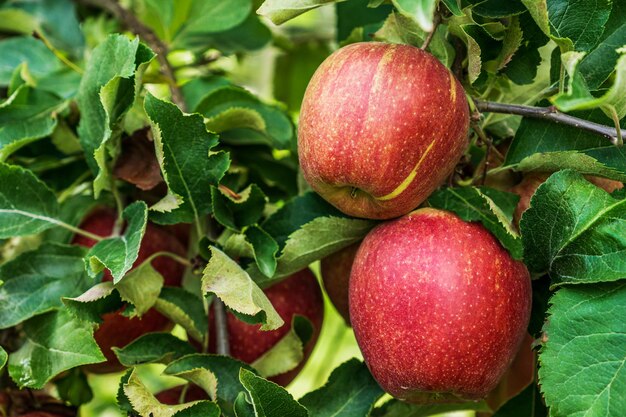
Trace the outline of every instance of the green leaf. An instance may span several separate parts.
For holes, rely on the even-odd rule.
[[[151,217],[160,223],[173,224],[181,222],[200,222],[201,217],[211,211],[210,187],[217,185],[230,165],[228,153],[210,151],[218,143],[217,136],[207,131],[201,116],[196,114],[185,115],[173,104],[158,99],[148,93],[144,104],[145,110],[151,122],[157,154],[163,176],[168,187],[168,194],[151,208]]]
[[[54,95],[23,84],[0,106],[0,155],[0,160],[5,160],[18,149],[41,138],[51,135],[57,124],[57,115],[66,105],[65,101]]]
[[[274,383],[266,380],[245,369],[241,368],[239,375],[239,379],[248,392],[251,398],[256,417],[282,417],[286,416],[295,417],[308,417],[309,414],[306,409],[294,399],[285,389]]]
[[[252,9],[252,4],[251,0],[234,0],[226,3],[219,0],[192,0],[188,15],[184,25],[174,40],[174,45],[178,45],[186,38],[196,37],[208,33],[222,32],[232,28],[242,23]],[[176,8],[176,1],[170,0],[174,5]]]
[[[177,405],[165,405],[160,403],[150,392],[139,379],[133,370],[128,380],[123,386],[123,392],[135,411],[141,416],[162,417],[172,417],[178,413],[195,405],[195,404],[210,403],[209,401],[194,402]],[[209,416],[219,416],[219,408],[215,404]],[[214,414],[216,410],[218,414]]]
[[[261,330],[273,330],[282,326],[284,322],[264,293],[250,277],[238,264],[217,248],[211,247],[211,258],[203,272],[202,283],[203,294],[212,293],[218,297],[231,309],[237,312],[254,318],[262,323]]]
[[[245,392],[240,392],[235,401],[233,406],[235,415],[235,417],[256,417],[253,406],[248,401]]]
[[[616,51],[621,47],[626,45],[626,23],[624,23],[593,50],[583,57],[578,67],[578,71],[583,77],[587,86],[591,91],[598,90],[614,71],[619,69],[617,65],[620,54]]]
[[[573,126],[567,126],[542,120],[523,118],[507,154],[504,166],[522,170],[543,170],[574,169],[584,174],[598,175],[621,181],[626,181],[626,149],[622,147],[615,147],[604,137],[587,132]],[[611,121],[599,110],[576,112],[571,115],[606,125],[611,125]],[[626,128],[624,123],[622,129]]]
[[[57,219],[59,208],[56,197],[52,191],[30,171],[20,167],[5,164],[0,162],[0,238],[7,238],[38,233],[59,224]]]
[[[615,111],[618,119],[622,119],[626,114],[626,46],[617,50],[620,55],[616,65],[615,80],[611,87],[606,90],[601,96],[595,96],[591,94],[585,82],[584,77],[578,69],[579,65],[584,54],[577,52],[569,52],[562,55],[562,61],[569,75],[569,83],[567,92],[562,93],[555,96],[551,100],[559,110],[566,112],[598,108],[602,109],[609,116]]]
[[[35,317],[24,323],[23,330],[26,337],[26,341],[19,350],[11,354],[8,368],[10,376],[20,388],[26,387],[36,389],[40,389],[54,377],[64,371],[77,366],[102,362],[106,360],[93,337],[93,329],[91,325],[74,319],[67,311],[62,309]]]
[[[261,143],[267,144],[278,149],[287,149],[291,146],[294,135],[293,125],[285,113],[277,107],[265,104],[252,94],[241,87],[233,86],[224,86],[208,93],[196,106],[195,111],[205,116],[207,128],[214,132],[220,133],[236,129],[248,129],[261,133]],[[248,141],[248,143],[256,143],[260,140]]]
[[[267,378],[285,373],[294,369],[304,360],[304,348],[313,335],[314,329],[312,324],[305,316],[295,315],[289,332],[278,341],[273,347],[258,358],[250,365],[258,371],[260,376]]]
[[[374,24],[380,25],[383,22],[393,9],[389,4],[381,5],[375,8],[368,7],[368,0],[347,0],[349,1],[340,2],[336,4],[337,27],[337,34],[336,39],[339,43],[349,37],[353,30],[357,28]],[[292,53],[300,55],[306,51],[307,45],[298,45]],[[306,82],[309,80],[312,73],[308,77],[304,77]],[[328,51],[324,48],[324,55],[328,55]],[[305,61],[305,56],[300,57]]]
[[[112,282],[107,281],[94,285],[78,297],[70,298],[65,297],[61,299],[72,315],[81,320],[93,323],[102,323],[101,316],[106,313],[118,310],[123,306],[121,299]]]
[[[208,330],[208,321],[202,300],[198,297],[182,288],[172,287],[164,287],[155,303],[155,309],[165,316],[173,322],[182,326],[190,336],[201,343]]]
[[[475,4],[472,8],[472,13],[482,17],[493,18],[504,18],[524,13],[527,9],[520,1],[504,2],[497,0],[470,0],[470,3]]]
[[[139,248],[145,232],[147,221],[147,207],[144,201],[136,201],[124,209],[122,218],[126,221],[127,225],[123,235],[109,238],[100,241],[90,249],[85,258],[88,272],[93,276],[106,268],[110,271],[113,278],[113,283],[117,284],[133,266],[138,256]]]
[[[561,171],[554,174],[538,188],[531,200],[531,206],[523,215],[520,224],[524,249],[524,259],[531,272],[540,273],[549,273],[553,285],[606,282],[623,279],[626,275],[626,200],[617,200],[603,190],[586,181],[580,174],[572,171]]]
[[[132,106],[139,89],[139,77],[150,61],[154,58],[154,53],[140,43],[138,37],[131,41],[126,35],[110,35],[92,53],[81,82],[77,99],[81,117],[78,129],[79,138],[91,170],[97,175],[94,184],[96,198],[103,189],[110,189],[110,157],[116,157],[119,152],[117,141],[121,132],[117,126],[124,115]]]
[[[392,3],[401,14],[414,20],[420,27],[420,28],[426,32],[431,32],[434,27],[433,22],[434,12],[437,5],[437,0],[392,0]]]
[[[410,404],[396,400],[390,400],[381,407],[374,410],[372,417],[424,417],[438,415],[444,413],[451,413],[457,411],[467,411],[472,410],[488,413],[493,412],[484,401],[452,404],[442,404],[416,405]]]
[[[140,317],[148,311],[156,302],[163,286],[164,280],[160,273],[156,271],[152,265],[149,259],[138,266],[129,271],[124,278],[115,286],[119,293],[122,300],[131,304],[134,306],[133,315]]]
[[[54,383],[61,399],[75,406],[79,406],[90,402],[93,398],[93,392],[87,380],[86,374],[79,368],[74,368],[65,375],[59,378],[55,379]]]
[[[211,197],[213,209],[213,215],[218,222],[232,230],[239,231],[246,227],[254,224],[262,217],[266,202],[266,196],[257,185],[253,184],[239,193],[237,198],[226,193],[216,187],[211,187]]]
[[[332,372],[326,384],[322,387],[304,396],[300,401],[309,411],[312,416],[321,417],[365,417],[369,416],[374,404],[384,393],[372,376],[364,363],[356,359],[351,359],[341,365]]]
[[[169,333],[149,333],[141,336],[129,344],[122,348],[113,347],[113,350],[122,365],[129,367],[141,364],[150,363],[158,363],[167,364],[183,356],[196,353],[196,350],[188,343],[176,337]]]
[[[254,259],[259,270],[268,278],[273,276],[277,267],[277,262],[276,257],[279,247],[275,240],[266,232],[258,226],[249,227],[245,232],[245,239],[251,246]]]
[[[535,417],[547,417],[548,414],[537,385],[532,383],[516,396],[510,400],[497,410],[493,417],[526,417],[530,416]]]
[[[570,287],[559,289],[551,300],[552,305],[549,310],[549,318],[544,329],[547,339],[540,351],[540,366],[539,370],[540,386],[552,416],[580,416],[584,415],[605,416],[621,414],[626,403],[626,323],[623,319],[626,315],[626,283],[619,282],[592,286]]]
[[[442,0],[442,1],[451,13],[456,16],[463,16],[464,14],[459,5],[459,0]]]
[[[183,357],[173,362],[164,370],[164,374],[169,375],[183,375],[190,372],[203,369],[211,372],[218,380],[217,391],[218,403],[226,415],[233,416],[232,404],[236,399],[238,395],[244,388],[239,380],[239,373],[240,369],[245,369],[251,372],[256,372],[249,365],[228,356],[201,354],[196,354]]]
[[[190,407],[175,413],[173,417],[220,417],[222,414],[220,409],[218,405],[212,402],[208,401],[202,401],[194,404]]]
[[[199,103],[209,94],[219,88],[232,85],[232,83],[226,78],[222,76],[212,75],[212,76],[192,78],[192,79],[181,87],[182,94],[189,109],[195,110]]]
[[[3,283],[0,287],[0,328],[9,328],[35,316],[63,306],[61,297],[71,297],[80,295],[89,288],[92,283],[85,272],[83,259],[85,248],[45,243],[36,250],[24,253],[12,260],[0,266],[0,279]]]
[[[1,372],[6,365],[8,358],[8,356],[6,352],[2,346],[0,346],[0,370]]]
[[[265,0],[256,12],[260,15],[269,18],[274,24],[279,25],[300,15],[308,11],[319,7],[323,5],[338,2],[344,0]]]
[[[521,0],[544,33],[552,38],[565,51],[574,49],[579,50],[590,50],[597,42],[604,30],[604,26],[610,15],[612,4],[610,0],[584,0],[576,3],[576,7],[570,7],[569,0]]]
[[[500,242],[511,254],[516,259],[521,259],[523,252],[522,242],[512,223],[512,214],[519,199],[516,195],[499,191],[494,189],[470,187],[461,187],[457,188],[447,188],[441,189],[432,194],[427,203],[433,207],[454,212],[465,221],[478,221],[497,237]]]
[[[15,69],[21,65],[25,64],[29,73],[35,80],[39,80],[48,76],[62,69],[63,65],[43,43],[30,36],[26,37],[15,37],[4,39],[0,42],[0,86],[9,86]]]

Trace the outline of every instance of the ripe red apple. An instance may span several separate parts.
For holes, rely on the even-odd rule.
[[[123,347],[145,333],[166,330],[171,327],[170,321],[155,310],[150,310],[140,318],[128,318],[117,312],[108,313],[103,315],[103,321],[94,333],[95,339],[107,359],[106,362],[89,366],[89,370],[93,372],[115,372],[124,369],[110,347]],[[134,266],[137,266],[153,254],[162,251],[171,252],[180,256],[185,256],[185,249],[175,236],[160,226],[148,223],[140,248],[138,256]],[[114,211],[107,209],[99,209],[89,214],[79,227],[82,229],[100,236],[108,237],[112,232],[116,218]],[[152,266],[164,277],[164,286],[180,286],[185,266],[169,258],[161,256],[152,261]],[[72,243],[88,247],[95,245],[96,241],[77,234]],[[109,281],[113,280],[110,273],[106,271],[102,280]]]
[[[540,172],[536,173],[533,172],[526,174],[520,183],[511,188],[511,192],[518,194],[521,197],[514,213],[514,224],[518,226],[522,215],[530,206],[530,200],[539,186],[551,175],[550,173]],[[588,175],[584,178],[588,181],[610,193],[616,190],[623,188],[624,184],[617,181],[599,177]]]
[[[352,44],[340,49],[327,58],[317,70],[309,83],[302,104],[298,133],[299,161],[305,178],[314,190],[344,213],[352,216],[376,219],[389,219],[408,213],[424,201],[450,174],[466,148],[469,119],[468,106],[463,88],[450,71],[429,53],[408,45],[369,42]]]
[[[227,324],[231,356],[247,363],[252,363],[270,349],[290,331],[293,315],[301,315],[310,320],[314,328],[314,333],[304,349],[304,360],[293,370],[273,377],[269,379],[280,385],[286,386],[294,379],[301,370],[316,344],[323,321],[324,311],[323,297],[318,283],[312,272],[307,268],[292,275],[280,282],[264,290],[268,298],[285,323],[281,328],[271,331],[263,331],[259,329],[260,325],[251,325],[243,322],[230,312],[227,315]],[[213,315],[211,313],[209,323],[209,339],[211,343],[210,351],[215,353],[215,332]]]
[[[324,287],[330,300],[347,324],[350,324],[349,307],[348,297],[349,291],[349,281],[351,269],[355,256],[360,245],[360,242],[349,246],[321,260],[321,270]]]
[[[357,341],[371,372],[383,389],[395,397],[414,403],[454,402],[484,398],[497,384],[513,360],[526,333],[531,307],[531,285],[529,273],[523,263],[515,260],[481,224],[466,222],[449,212],[425,207],[399,219],[379,225],[366,236],[357,253],[351,272],[349,295],[351,321]]]
[[[170,405],[174,405],[179,404],[180,399],[183,387],[183,385],[166,390],[162,391],[156,395],[157,400],[163,404]],[[201,388],[194,384],[190,384],[184,397],[183,402],[189,402],[203,400],[208,400],[210,399],[206,392]]]

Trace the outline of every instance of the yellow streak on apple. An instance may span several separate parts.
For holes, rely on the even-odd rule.
[[[450,96],[453,103],[457,102],[456,101],[456,80],[454,76],[451,73],[449,74],[450,78]]]
[[[428,146],[411,172],[398,187],[388,194],[380,197],[376,197],[377,200],[383,201],[387,201],[395,198],[405,191],[414,179],[421,164],[422,164],[426,157],[433,147],[437,139],[434,139]]]

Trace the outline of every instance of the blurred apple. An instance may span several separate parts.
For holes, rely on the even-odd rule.
[[[526,332],[531,308],[531,283],[528,271],[522,262],[514,260],[493,235],[479,223],[468,223],[449,212],[425,207],[399,219],[379,225],[366,236],[357,253],[351,272],[349,293],[350,317],[357,341],[370,370],[382,388],[396,398],[415,403],[457,402],[461,400],[477,400],[485,397],[498,383],[515,358]]]
[[[145,333],[168,330],[171,326],[170,321],[155,310],[150,310],[140,318],[130,318],[122,316],[121,311],[104,314],[102,318],[102,322],[95,332],[94,337],[106,358],[107,362],[91,365],[87,368],[93,372],[115,372],[124,369],[111,349],[113,347],[123,347]],[[186,252],[184,247],[175,236],[162,227],[148,223],[140,248],[138,257],[133,266],[137,266],[155,253],[164,251],[173,253],[180,256],[185,256]],[[79,227],[84,230],[103,237],[107,237],[111,235],[117,217],[112,209],[96,209],[85,218]],[[170,258],[160,256],[152,261],[152,266],[164,277],[164,286],[180,286],[184,270],[184,266]],[[91,247],[97,243],[93,240],[82,236],[76,235],[73,240],[74,244]],[[103,281],[111,281],[112,277],[107,270],[104,274]]]
[[[409,45],[364,42],[351,44],[336,51],[323,62],[310,80],[302,104],[298,132],[298,154],[303,175],[312,188],[341,211],[352,216],[376,219],[389,219],[408,213],[420,204],[450,175],[466,148],[469,122],[469,110],[463,87],[449,70],[429,53]]]
[[[156,397],[162,404],[171,405],[175,405],[180,403],[182,392],[184,385],[181,385],[161,392],[156,395]],[[185,396],[182,400],[182,403],[203,400],[208,400],[210,399],[206,392],[201,388],[193,384],[189,384]]]
[[[359,242],[332,254],[321,261],[321,270],[324,287],[329,298],[341,316],[343,317],[347,324],[350,324],[348,294],[349,296],[349,281],[352,265],[356,254],[360,244]]]

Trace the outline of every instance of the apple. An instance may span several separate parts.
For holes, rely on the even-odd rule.
[[[547,180],[551,173],[541,172],[533,172],[525,175],[521,182],[513,187],[512,187],[510,191],[519,195],[520,199],[514,213],[514,224],[518,226],[522,215],[530,206],[530,201],[535,192],[540,185]],[[610,193],[616,190],[623,188],[624,184],[617,181],[595,176],[586,175],[585,178],[588,181]]]
[[[304,177],[313,189],[329,202],[347,215],[376,219],[389,219],[408,213],[419,205],[450,175],[466,148],[469,119],[468,103],[462,86],[449,70],[430,54],[420,49],[406,45],[367,42],[352,44],[340,49],[328,57],[316,71],[309,83],[302,103],[298,133],[298,150],[300,164]]]
[[[269,350],[290,331],[294,315],[301,315],[310,320],[314,328],[313,334],[304,349],[304,359],[294,370],[269,378],[273,382],[285,386],[291,382],[303,368],[317,341],[323,321],[324,313],[324,303],[320,287],[313,273],[307,268],[294,274],[264,290],[266,295],[285,323],[281,328],[271,331],[260,331],[260,325],[252,325],[245,323],[229,312],[227,316],[227,326],[231,356],[244,362],[251,363],[260,357]],[[209,319],[209,351],[216,353],[215,338],[214,315],[212,313]]]
[[[157,400],[163,404],[170,405],[175,405],[180,403],[180,399],[182,391],[184,385],[181,385],[162,391],[156,395]],[[208,400],[210,399],[206,392],[201,388],[193,384],[189,384],[185,397],[182,402],[189,402],[203,400]]]
[[[168,330],[171,326],[170,321],[155,310],[150,310],[140,318],[128,318],[117,312],[106,313],[102,317],[103,321],[94,333],[95,339],[107,359],[107,362],[91,365],[87,368],[93,372],[115,372],[124,369],[111,349],[113,347],[123,347],[145,333]],[[171,252],[180,256],[185,256],[186,252],[184,247],[174,235],[165,229],[152,223],[148,223],[140,248],[138,257],[133,266],[138,266],[153,254],[162,251]],[[115,211],[108,209],[97,209],[88,215],[78,227],[99,236],[107,237],[111,235],[116,219]],[[170,258],[161,256],[152,261],[152,266],[164,277],[164,286],[180,286],[184,272],[184,266]],[[90,247],[97,243],[93,240],[77,234],[73,240],[74,244]],[[107,270],[103,276],[103,281],[111,281],[112,277]]]
[[[531,283],[529,273],[524,264],[515,260],[481,224],[465,222],[451,212],[424,207],[398,219],[376,226],[365,238],[358,251],[351,271],[349,292],[350,316],[356,339],[371,372],[382,388],[396,398],[415,403],[455,402],[484,398],[497,384],[512,362],[526,333],[531,307]]]
[[[330,300],[340,314],[348,325],[350,322],[348,297],[349,289],[349,281],[352,265],[356,254],[360,244],[359,242],[332,254],[321,260],[321,271],[324,287]]]

